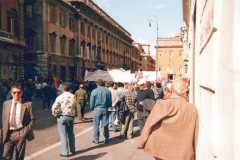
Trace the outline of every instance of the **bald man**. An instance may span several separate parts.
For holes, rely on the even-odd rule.
[[[151,154],[155,160],[196,160],[196,150],[198,137],[199,119],[197,109],[194,105],[187,102],[184,98],[186,90],[186,84],[181,80],[172,82],[171,92],[171,96],[166,98],[162,101],[158,101],[153,108],[146,122],[138,142],[139,146],[143,148],[147,152]]]

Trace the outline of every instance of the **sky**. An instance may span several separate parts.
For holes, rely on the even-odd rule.
[[[182,0],[93,0],[94,4],[95,3],[117,22],[120,25],[131,34],[131,38],[132,38],[134,42],[150,44],[150,53],[155,59],[156,55],[156,51],[154,47],[156,45],[157,33],[157,21],[158,19],[158,37],[174,37],[176,33],[180,33],[180,28],[184,26],[182,10]],[[152,30],[148,30],[149,26],[148,18],[152,15],[157,16],[157,19],[154,17],[150,17],[156,22],[152,22],[151,27],[152,25]]]

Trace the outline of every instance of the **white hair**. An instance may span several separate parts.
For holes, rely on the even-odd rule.
[[[171,88],[172,86],[172,91],[178,95],[178,96],[182,96],[186,93],[186,89],[185,88],[181,88],[179,85],[174,82],[173,81]]]

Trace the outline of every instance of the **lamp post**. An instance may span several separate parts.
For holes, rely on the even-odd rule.
[[[158,18],[156,16],[152,15],[150,16],[149,16],[147,20],[148,20],[149,24],[149,30],[152,30],[151,25],[152,22],[155,22],[157,25],[157,41],[158,39]],[[157,43],[156,48],[156,60],[155,64],[156,68],[155,66],[156,74],[156,81],[157,83],[158,73],[158,41],[155,43]],[[152,19],[152,18],[156,18],[156,21]]]

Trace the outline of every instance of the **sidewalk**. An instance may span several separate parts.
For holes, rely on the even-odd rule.
[[[136,136],[131,139],[120,139],[116,137],[118,137],[120,133],[118,132],[112,132],[112,130],[110,130],[109,135],[110,133],[109,142],[106,144],[103,143],[97,144],[92,143],[93,139],[93,127],[90,127],[86,129],[75,135],[76,139],[76,154],[72,156],[67,158],[61,157],[59,156],[61,152],[61,143],[59,142],[55,144],[37,152],[27,157],[25,157],[25,160],[57,160],[61,159],[78,160],[128,160],[152,160],[152,158],[148,153],[141,149],[137,149],[138,145],[137,143],[140,136]],[[134,128],[134,135],[139,135],[138,126]],[[102,131],[103,131],[101,127],[100,131],[101,133],[100,137],[100,141],[104,140],[103,139]]]

